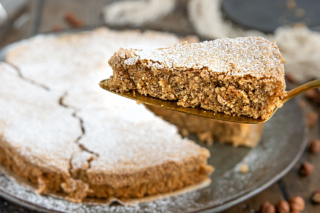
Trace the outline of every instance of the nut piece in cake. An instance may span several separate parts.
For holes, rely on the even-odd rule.
[[[228,38],[189,44],[177,44],[168,48],[152,49],[120,49],[110,58],[109,63],[113,70],[113,75],[105,84],[112,90],[122,93],[127,91],[134,90],[144,95],[148,95],[165,100],[175,100],[180,107],[199,107],[209,110],[238,116],[242,115],[257,118],[267,119],[274,109],[282,106],[282,100],[286,94],[285,87],[283,59],[275,42],[272,43],[261,37],[240,37],[233,39]]]

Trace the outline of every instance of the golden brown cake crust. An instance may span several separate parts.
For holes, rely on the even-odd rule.
[[[273,112],[274,108],[282,106],[282,100],[285,95],[285,88],[283,59],[275,43],[271,43],[262,38],[246,37],[233,39],[219,39],[207,42],[188,44],[180,44],[167,48],[149,50],[131,49],[119,49],[109,61],[114,74],[106,83],[111,89],[121,92],[136,90],[140,93],[166,100],[177,100],[179,105],[185,107],[195,107],[199,106],[205,109],[228,114],[249,116],[256,118],[266,118]]]
[[[209,154],[207,150],[203,149],[199,155],[186,159],[182,162],[176,162],[172,161],[159,165],[153,167],[145,168],[130,174],[124,174],[120,175],[114,174],[107,174],[102,171],[94,171],[89,169],[85,172],[80,172],[77,178],[87,181],[92,192],[87,195],[89,196],[103,198],[107,197],[128,198],[140,198],[146,196],[169,192],[203,181],[213,172],[213,168],[206,163]]]
[[[33,183],[38,185],[37,193],[46,194],[51,192],[68,194],[66,199],[75,202],[81,202],[85,197],[102,198],[114,198],[123,199],[140,198],[153,195],[175,191],[191,185],[199,183],[207,179],[214,170],[212,166],[207,165],[207,159],[209,156],[208,150],[203,149],[201,154],[195,157],[188,159],[184,162],[179,163],[175,162],[170,162],[136,172],[131,174],[121,175],[104,174],[102,170],[101,172],[91,171],[86,169],[75,171],[71,174],[68,172],[65,173],[58,169],[49,168],[44,166],[37,166],[28,159],[30,158],[21,156],[14,148],[4,146],[5,140],[0,140],[0,163],[21,177]]]

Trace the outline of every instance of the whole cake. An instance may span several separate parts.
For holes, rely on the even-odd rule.
[[[276,107],[282,107],[282,100],[286,94],[285,89],[283,59],[276,44],[260,37],[241,37],[233,39],[228,38],[189,44],[177,44],[168,48],[150,49],[120,49],[110,58],[109,63],[113,70],[113,75],[105,84],[115,91],[122,92],[134,90],[142,94],[166,100],[176,100],[179,106],[188,107],[201,107],[205,109],[238,116],[242,115],[257,118],[267,119]]]
[[[178,42],[178,38],[171,34],[151,32],[126,31],[120,32],[103,28],[88,32],[71,34],[38,36],[19,43],[10,48],[5,62],[0,64],[0,163],[25,179],[38,185],[38,193],[60,192],[64,194],[70,201],[80,202],[87,197],[129,199],[175,191],[206,180],[214,169],[206,163],[210,152],[191,141],[180,137],[176,127],[168,123],[134,102],[103,91],[99,88],[98,83],[105,74],[106,62],[119,47],[135,48],[152,47],[162,47]]]

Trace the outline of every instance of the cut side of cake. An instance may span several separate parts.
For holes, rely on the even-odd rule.
[[[62,193],[69,201],[80,202],[87,197],[98,198],[115,198],[123,200],[173,192],[186,187],[198,184],[208,179],[214,168],[206,163],[210,155],[209,151],[190,140],[181,138],[176,127],[156,116],[144,107],[138,105],[134,102],[103,91],[96,85],[105,74],[106,60],[120,47],[166,46],[178,42],[178,38],[172,34],[152,32],[125,31],[120,32],[102,28],[92,31],[72,34],[37,36],[12,46],[8,53],[5,63],[0,63],[0,163],[25,179],[37,185],[40,193]]]
[[[186,136],[190,134],[194,134],[197,135],[199,141],[208,145],[210,145],[214,142],[226,143],[231,144],[236,147],[238,146],[255,147],[259,141],[262,135],[263,131],[264,123],[254,124],[248,124],[229,122],[222,121],[211,119],[206,118],[185,113],[178,112],[160,107],[146,105],[147,108],[165,120],[177,126],[183,136]]]
[[[134,90],[144,95],[148,95],[165,100],[175,100],[179,106],[188,107],[199,107],[209,110],[238,116],[242,115],[257,118],[267,119],[275,108],[281,107],[283,98],[286,94],[285,89],[283,58],[276,44],[260,37],[241,37],[233,39],[228,38],[189,44],[177,44],[168,48],[150,49],[120,49],[110,58],[109,63],[113,70],[113,76],[105,83],[110,89],[122,93],[127,91]]]

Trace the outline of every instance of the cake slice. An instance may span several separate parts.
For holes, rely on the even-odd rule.
[[[276,44],[272,43],[261,37],[240,37],[233,39],[228,38],[189,44],[177,44],[168,48],[152,49],[120,49],[110,58],[109,63],[113,70],[113,75],[105,84],[111,89],[122,93],[127,91],[134,90],[144,95],[148,95],[165,100],[175,100],[179,106],[188,107],[201,107],[205,109],[237,116],[241,115],[265,119],[271,114],[276,107],[281,107],[283,98],[286,94],[285,88],[283,59]]]
[[[172,34],[152,32],[125,31],[120,32],[102,28],[94,31],[56,36],[48,35],[37,36],[19,43],[11,48],[6,59],[7,63],[0,63],[0,163],[25,179],[37,185],[40,193],[59,192],[72,201],[79,202],[88,197],[99,198],[116,198],[122,200],[145,197],[173,192],[186,187],[198,184],[207,179],[214,168],[206,163],[210,155],[209,151],[193,142],[180,136],[176,127],[161,119],[133,101],[127,100],[111,93],[105,93],[96,84],[105,74],[105,58],[109,58],[121,46],[129,47],[133,45],[140,47],[144,45],[165,46],[178,42],[178,38]]]

